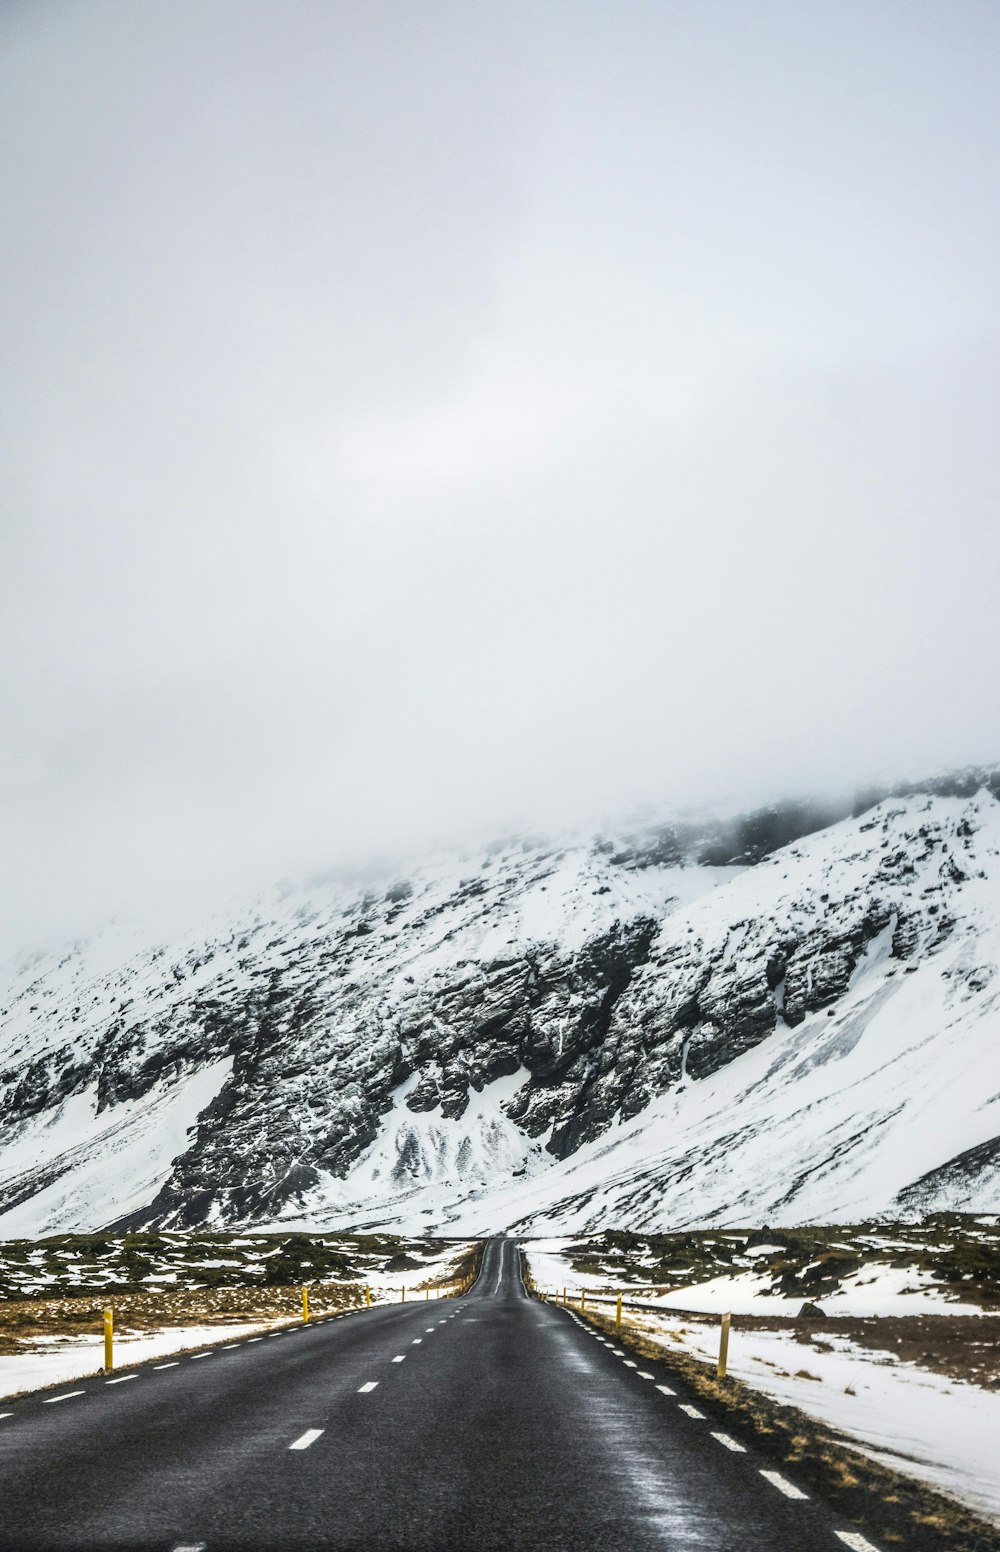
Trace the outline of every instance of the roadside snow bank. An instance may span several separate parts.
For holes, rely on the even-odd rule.
[[[822,1341],[834,1350],[826,1352],[783,1333],[734,1331],[729,1344],[728,1372],[779,1401],[794,1406],[838,1430],[871,1457],[919,1479],[1000,1522],[1000,1473],[996,1442],[1000,1435],[1000,1394],[898,1362],[893,1354],[858,1348],[845,1337],[823,1334]],[[694,1356],[714,1362],[718,1351],[718,1332],[714,1326],[686,1325],[644,1315],[635,1326],[669,1350],[680,1347]]]
[[[103,1336],[68,1337],[56,1343],[50,1338],[39,1338],[32,1351],[0,1357],[0,1399],[98,1374],[103,1368]],[[290,1322],[286,1320],[263,1323],[177,1327],[142,1336],[115,1336],[115,1371],[125,1371],[132,1365],[177,1352],[237,1339]]]

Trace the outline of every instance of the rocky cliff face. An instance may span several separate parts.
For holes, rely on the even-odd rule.
[[[914,972],[934,989],[936,1061],[979,1060],[1000,955],[999,774],[987,770],[859,802],[857,814],[790,803],[735,820],[672,824],[561,847],[512,842],[456,862],[448,858],[364,892],[329,883],[260,903],[245,919],[117,958],[117,937],[29,967],[7,988],[0,1041],[0,1234],[127,1223],[187,1227],[277,1220],[442,1223],[485,1212],[491,1225],[548,1212],[593,1157],[616,1157],[641,1134],[645,1190],[620,1198],[590,1185],[570,1196],[589,1226],[616,1209],[634,1224],[708,1161],[740,1152],[740,1113],[692,1138],[682,1158],[670,1153],[682,1096],[705,1095],[757,1051],[826,1049],[834,1033],[846,1058]],[[912,1186],[923,1206],[976,1188],[975,1158],[992,1161],[988,1112],[960,1112],[900,1169],[886,1166],[883,1204]],[[783,1193],[761,1161],[752,1166],[761,1210]],[[894,1153],[891,1105],[875,1129]],[[858,1030],[860,988],[870,1015]]]

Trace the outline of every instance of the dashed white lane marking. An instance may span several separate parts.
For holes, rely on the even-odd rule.
[[[727,1434],[720,1432],[712,1432],[712,1437],[725,1447],[731,1451],[736,1452],[746,1453],[746,1448],[737,1441]]]
[[[647,1371],[638,1371],[636,1376],[648,1381],[654,1380],[655,1376],[651,1373]]]
[[[377,1386],[379,1382],[375,1381],[368,1381],[359,1388],[358,1393],[367,1393],[373,1391]]]
[[[12,1412],[2,1412],[0,1415],[0,1419],[10,1417],[14,1415]]]
[[[195,1544],[181,1544],[172,1549],[172,1552],[207,1552],[207,1544],[203,1542]]]
[[[52,1397],[43,1398],[43,1404],[52,1404],[83,1395],[86,1393],[83,1389],[71,1392],[65,1393]]]
[[[280,1332],[272,1332],[267,1334],[269,1340],[270,1339],[283,1335],[284,1333]]]
[[[310,1447],[323,1433],[324,1429],[309,1429],[287,1447],[291,1450],[304,1450]]]
[[[399,1363],[405,1360],[405,1355],[398,1355],[393,1357],[391,1361],[394,1363]]]
[[[420,1345],[422,1342],[422,1338],[417,1338],[412,1341],[411,1345]]]
[[[191,1355],[190,1361],[194,1361],[205,1358],[212,1355],[210,1351]]]
[[[680,1404],[680,1409],[689,1416],[696,1419],[704,1419],[705,1414],[695,1407],[688,1404]]]
[[[790,1482],[778,1472],[761,1469],[760,1474],[785,1496],[791,1499],[804,1500],[808,1498],[807,1494]]]
[[[236,1343],[234,1344],[227,1344],[220,1349],[223,1351],[231,1351],[235,1350],[241,1344]]]
[[[128,1374],[105,1381],[105,1385],[114,1385],[137,1379],[139,1377],[135,1374]]]
[[[432,1327],[433,1328],[425,1328],[425,1334],[433,1334],[436,1328]]]
[[[633,1360],[624,1359],[623,1362],[623,1366],[629,1367],[637,1370],[637,1365]]]
[[[624,1356],[624,1350],[616,1347],[612,1347],[611,1350],[614,1353],[619,1356]]]
[[[259,1342],[265,1338],[258,1336],[251,1338],[247,1339],[248,1343]]]
[[[877,1552],[876,1546],[858,1533],[846,1531],[835,1531],[836,1537],[855,1552]]]
[[[163,1370],[178,1366],[179,1366],[179,1360],[178,1360],[152,1366],[157,1370]]]

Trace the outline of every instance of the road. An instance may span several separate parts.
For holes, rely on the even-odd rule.
[[[103,1377],[0,1406],[0,1547],[6,1552],[66,1552],[141,1548],[145,1552],[286,1552],[505,1549],[509,1552],[689,1552],[838,1552],[865,1548],[820,1502],[787,1496],[788,1480],[762,1476],[769,1463],[725,1444],[663,1369],[635,1361],[566,1311],[527,1298],[514,1241],[492,1240],[475,1287],[460,1300],[385,1306],[309,1326]]]

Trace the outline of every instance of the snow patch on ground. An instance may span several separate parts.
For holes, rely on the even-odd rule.
[[[47,1338],[38,1340],[36,1351],[0,1356],[0,1397],[7,1397],[100,1374],[103,1366],[103,1335],[67,1338],[56,1344]],[[233,1341],[288,1322],[279,1322],[177,1327],[139,1336],[122,1335],[115,1338],[115,1372],[126,1372],[131,1365],[219,1342]]]
[[[894,1355],[858,1348],[845,1337],[823,1336],[836,1351],[825,1353],[782,1333],[734,1331],[730,1338],[728,1368],[731,1374],[783,1403],[790,1404],[838,1430],[873,1457],[948,1494],[1000,1522],[1000,1473],[997,1466],[997,1441],[1000,1436],[1000,1393],[946,1378],[895,1359]],[[643,1332],[669,1349],[680,1348],[713,1363],[718,1353],[718,1331],[711,1327],[659,1324],[643,1316]]]

